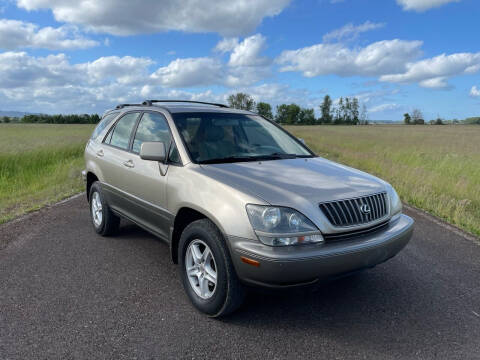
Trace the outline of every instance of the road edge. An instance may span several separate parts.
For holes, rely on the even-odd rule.
[[[410,211],[421,217],[425,218],[446,229],[465,239],[473,242],[480,246],[480,238],[475,235],[468,232],[454,225],[449,223],[438,217],[429,213],[426,211],[404,203],[403,206]],[[29,218],[47,209],[66,203],[83,195],[85,195],[85,191],[75,194],[55,203],[45,206],[39,209],[20,216],[16,218],[6,222],[0,225],[0,230],[10,224],[13,224]]]
[[[79,197],[83,195],[85,195],[85,191],[82,191],[82,192],[69,196],[57,202],[50,204],[45,205],[41,207],[38,209],[28,212],[15,218],[0,224],[0,230],[10,224],[14,224],[21,221],[29,218],[45,210],[70,201]]]
[[[473,242],[480,246],[480,238],[475,235],[468,232],[454,225],[449,223],[438,217],[429,213],[422,209],[417,208],[408,204],[403,204],[404,208],[405,208],[419,216],[423,217],[448,230],[465,239]]]

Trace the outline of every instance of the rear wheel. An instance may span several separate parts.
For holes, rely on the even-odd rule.
[[[120,221],[120,218],[113,213],[107,203],[103,195],[101,187],[99,182],[94,182],[91,187],[89,196],[90,210],[91,217],[93,226],[96,232],[101,235],[105,236],[114,234],[118,229]]]
[[[188,296],[195,307],[199,310],[213,317],[224,316],[236,310],[243,302],[245,291],[236,274],[227,248],[223,236],[216,226],[209,219],[201,219],[189,224],[182,233],[179,244],[179,262],[182,281]]]

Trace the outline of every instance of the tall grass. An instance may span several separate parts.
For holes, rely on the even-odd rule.
[[[321,156],[370,172],[388,181],[394,185],[405,202],[428,211],[476,235],[480,235],[480,126],[374,126],[296,126],[287,128],[297,136],[305,139],[309,146]],[[0,124],[0,223],[4,222],[26,212],[56,201],[83,190],[80,172],[83,167],[83,152],[84,146],[93,129],[92,125],[64,125]]]
[[[376,125],[359,127],[335,126],[293,127],[287,128],[297,136],[305,139],[309,146],[321,156],[331,159],[376,175],[390,182],[397,190],[404,201],[412,205],[425,210],[479,236],[480,234],[480,126],[395,126],[391,125],[381,126]]]
[[[80,172],[83,167],[83,152],[85,144],[92,130],[92,126],[82,125],[2,125],[0,127],[0,223],[7,221],[26,212],[31,211],[79,192],[83,189],[83,183],[81,179]]]

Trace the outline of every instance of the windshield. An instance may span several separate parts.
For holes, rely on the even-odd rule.
[[[312,153],[283,130],[260,116],[252,115],[228,113],[214,113],[202,112],[200,113],[180,113],[172,114],[177,128],[190,154],[192,161],[198,163],[217,163],[281,159],[301,157],[314,157]]]

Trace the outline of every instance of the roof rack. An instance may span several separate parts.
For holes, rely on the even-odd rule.
[[[120,104],[116,106],[115,109],[121,109],[125,107],[132,106],[141,106],[145,104]]]
[[[141,104],[147,106],[152,106],[153,103],[161,103],[159,102],[166,103],[175,103],[173,102],[187,103],[202,104],[215,106],[225,108],[229,108],[227,105],[218,103],[214,103],[198,101],[188,100],[146,100]]]

